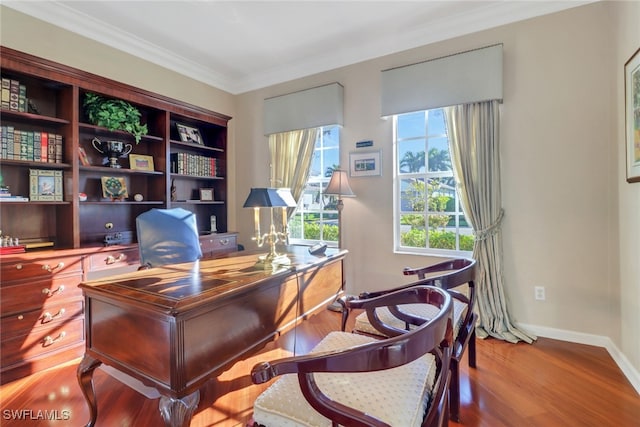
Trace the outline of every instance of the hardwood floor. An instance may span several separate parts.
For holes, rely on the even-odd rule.
[[[477,341],[477,369],[469,369],[463,362],[461,371],[462,385],[461,424],[451,422],[450,426],[517,427],[524,426],[564,427],[569,426],[640,426],[640,396],[622,374],[605,349],[541,338],[533,344],[510,344],[491,339]],[[339,330],[340,314],[324,311],[302,323],[296,334],[291,331],[266,347],[258,354],[236,364],[202,391],[200,404],[192,420],[191,427],[217,427],[244,426],[251,416],[253,399],[266,387],[253,385],[247,374],[255,363],[288,355],[294,347],[298,354],[307,353],[329,330]],[[0,423],[3,427],[48,426],[84,426],[89,418],[89,412],[76,380],[77,361],[54,369],[33,374],[29,377],[3,385],[0,389]],[[153,427],[164,425],[158,410],[158,399],[149,399],[98,369],[93,377],[99,406],[96,427]],[[59,419],[55,422],[44,419],[48,415]]]

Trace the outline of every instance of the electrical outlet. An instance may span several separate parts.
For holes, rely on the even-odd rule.
[[[535,286],[534,289],[534,295],[536,300],[539,300],[544,301],[545,299],[545,288],[542,286]]]

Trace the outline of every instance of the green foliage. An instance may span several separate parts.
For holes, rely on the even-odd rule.
[[[429,247],[436,249],[444,249],[455,250],[455,233],[451,231],[435,230],[429,230]],[[414,228],[409,231],[401,235],[401,245],[409,247],[417,247],[426,248],[426,230],[422,229]],[[473,251],[474,238],[472,235],[460,235],[460,250],[467,251]]]
[[[112,99],[107,99],[92,93],[86,93],[83,105],[89,121],[93,124],[104,127],[110,130],[119,130],[127,132],[133,135],[137,143],[139,143],[142,135],[146,135],[149,132],[147,126],[140,123],[141,114],[138,109],[125,101]]]

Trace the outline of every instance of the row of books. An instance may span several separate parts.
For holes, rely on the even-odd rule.
[[[171,169],[172,173],[196,176],[214,177],[219,176],[219,163],[218,159],[204,156],[181,152],[171,154]]]
[[[6,126],[2,125],[0,132],[1,144],[0,159],[33,161],[37,162],[54,163],[62,163],[62,148],[63,140],[62,135],[53,133],[36,131],[28,131],[16,129],[12,126]]]
[[[17,80],[3,77],[1,79],[1,108],[13,111],[27,112],[26,86]]]

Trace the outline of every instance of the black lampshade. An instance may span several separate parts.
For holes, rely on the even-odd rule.
[[[296,207],[297,205],[291,193],[290,189],[286,188],[282,188],[278,189],[274,188],[252,188],[243,206],[244,208],[267,207]]]

